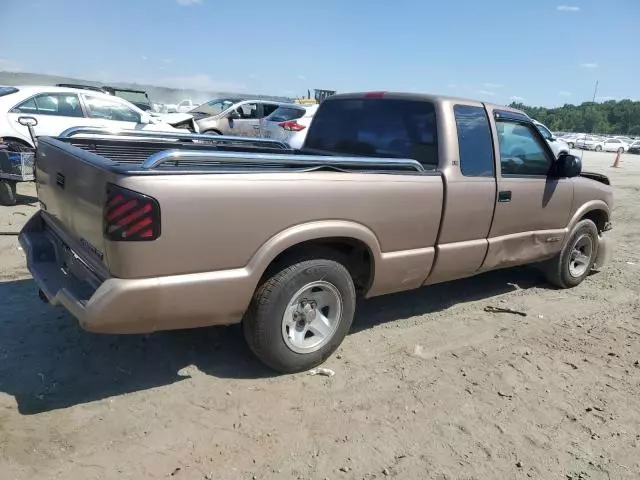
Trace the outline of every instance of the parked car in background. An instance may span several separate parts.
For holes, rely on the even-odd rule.
[[[276,110],[282,103],[273,101],[254,99],[237,98],[222,98],[214,99],[198,106],[188,112],[195,120],[201,133],[224,135],[249,136],[262,137],[262,120]]]
[[[186,128],[194,133],[198,132],[197,126],[191,115],[184,113],[178,113],[175,109],[171,112],[167,111],[159,111],[158,104],[152,103],[146,91],[118,87],[104,86],[100,87],[88,85],[74,84],[57,84],[56,86],[89,90],[109,94],[126,100],[141,110],[158,119],[162,122],[182,128]]]
[[[318,104],[309,105],[297,104],[292,104],[288,105],[282,105],[275,110],[272,114],[265,118],[263,126],[263,137],[283,141],[293,148],[298,150],[302,147],[312,120],[318,108]]]
[[[19,123],[20,117],[31,117],[37,120],[34,130],[37,136],[56,136],[68,128],[79,126],[109,127],[119,129],[138,129],[160,131],[176,131],[176,127],[161,121],[144,112],[126,100],[101,92],[63,87],[45,86],[17,86],[13,87],[0,87],[0,135],[13,151],[31,150],[34,146],[27,127]],[[188,130],[188,126],[183,127]]]
[[[637,140],[633,141],[629,146],[628,153],[636,154],[640,154],[640,140]]]
[[[629,145],[635,141],[631,138],[626,136],[613,136],[612,138],[620,140],[628,145]]]
[[[595,150],[595,145],[604,140],[602,137],[600,137],[589,135],[584,135],[577,138],[574,143],[576,149],[577,148],[591,150]]]
[[[569,145],[566,142],[559,138],[556,138],[548,128],[543,124],[534,119],[533,118],[533,123],[538,129],[549,145],[557,158],[560,155],[569,153],[570,149]]]
[[[595,143],[592,147],[591,146],[587,147],[596,151],[617,152],[622,153],[626,152],[629,148],[629,144],[623,141],[618,138],[610,138],[608,139],[603,139],[599,142]]]

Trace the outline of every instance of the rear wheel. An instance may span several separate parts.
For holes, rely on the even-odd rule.
[[[618,147],[617,153],[621,154],[624,153],[624,149],[625,148],[621,147],[619,149]]]
[[[572,142],[568,142],[568,145],[570,149],[573,149],[574,147],[574,143]]]
[[[0,204],[6,206],[12,206],[17,203],[16,196],[16,182],[8,180],[0,180]]]
[[[597,228],[593,221],[586,219],[579,222],[574,228],[568,241],[562,250],[559,255],[547,261],[544,265],[544,270],[547,280],[554,285],[560,288],[570,288],[578,285],[584,280],[591,270],[595,261],[598,248],[598,244],[599,240]]]
[[[250,348],[257,357],[274,370],[284,373],[292,373],[307,370],[324,362],[339,346],[348,332],[354,317],[356,298],[354,283],[348,270],[340,261],[330,258],[299,261],[277,270],[258,288],[243,321],[244,334]]]
[[[5,139],[4,142],[8,147],[8,151],[19,152],[32,152],[35,150],[31,146],[22,141],[11,139]]]
[[[602,146],[598,145],[595,147],[595,151],[599,152],[602,151]]]

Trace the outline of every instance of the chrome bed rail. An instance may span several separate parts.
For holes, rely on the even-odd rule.
[[[57,138],[78,138],[132,140],[146,139],[157,140],[190,140],[212,142],[224,144],[234,144],[259,146],[291,150],[286,143],[275,140],[249,137],[197,134],[177,132],[169,132],[138,130],[122,129],[113,129],[105,127],[71,127],[60,134]]]
[[[124,140],[139,141],[144,139],[166,141],[172,144],[171,148],[151,154],[142,161],[141,166],[142,170],[153,170],[165,164],[179,166],[181,161],[188,162],[192,167],[194,163],[210,165],[230,164],[243,165],[261,165],[309,168],[318,167],[330,167],[340,169],[348,168],[390,170],[398,169],[419,172],[426,171],[421,163],[412,159],[296,154],[286,143],[275,140],[246,137],[165,132],[134,130],[118,130],[96,127],[73,127],[62,132],[58,138],[65,139],[77,138],[101,140]],[[209,142],[229,146],[266,147],[277,151],[273,153],[261,153],[248,151],[238,152],[221,151],[216,149],[216,145],[211,145],[211,150],[201,149],[197,150],[181,149],[175,144],[175,140],[207,141],[195,144],[205,148]],[[279,154],[277,150],[284,150]]]
[[[193,161],[199,161],[203,163],[233,163],[257,165],[280,165],[306,167],[327,167],[346,168],[350,167],[380,169],[400,168],[409,169],[419,172],[425,171],[424,167],[416,160],[408,159],[359,157],[308,155],[298,155],[271,153],[266,154],[246,152],[239,153],[231,152],[220,152],[190,151],[174,149],[155,153],[142,163],[142,169],[154,169],[165,163],[179,164],[180,160]]]

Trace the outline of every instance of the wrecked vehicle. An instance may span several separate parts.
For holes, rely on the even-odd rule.
[[[611,252],[607,231],[611,229],[612,189],[604,175],[581,173],[581,159],[567,154],[556,157],[530,118],[516,109],[474,101],[427,95],[374,92],[331,96],[320,105],[301,151],[272,140],[198,135],[192,138],[208,140],[176,147],[175,135],[127,132],[112,134],[74,128],[58,138],[40,138],[36,161],[38,193],[42,208],[25,226],[20,236],[29,268],[45,299],[70,311],[89,332],[132,333],[241,323],[251,350],[270,367],[281,372],[300,372],[322,363],[342,342],[354,319],[356,299],[403,291],[517,265],[537,264],[556,287],[569,288],[580,284],[592,270],[605,264]]]

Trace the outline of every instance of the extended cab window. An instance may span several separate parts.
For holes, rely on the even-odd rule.
[[[534,125],[506,120],[496,120],[496,126],[498,134],[502,175],[526,176],[531,175],[547,175],[550,169],[552,160],[546,150],[544,142],[534,130]]]
[[[475,176],[492,177],[494,173],[494,161],[492,140],[488,118],[483,107],[455,105],[454,112],[457,128],[461,173],[466,176]]]
[[[362,99],[341,99],[324,101],[314,119],[305,144],[306,148],[323,152],[344,155],[402,158],[414,159],[427,166],[435,167],[438,163],[436,121],[435,110],[432,102],[378,98],[364,98]]]

